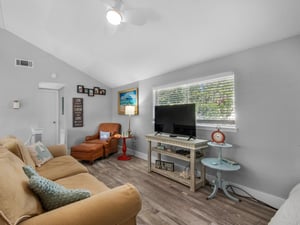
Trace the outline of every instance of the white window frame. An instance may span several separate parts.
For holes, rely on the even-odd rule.
[[[233,124],[224,124],[202,123],[198,123],[197,121],[196,127],[197,125],[197,129],[210,130],[215,129],[216,127],[220,128],[224,131],[228,131],[235,132],[238,130],[237,125],[237,118],[236,99],[235,94],[236,96],[235,88],[236,90],[236,77],[234,73],[235,72],[229,71],[231,72],[226,72],[207,76],[199,77],[199,78],[182,81],[168,84],[167,85],[157,86],[153,88],[153,122],[154,120],[154,110],[156,102],[156,98],[155,94],[157,90],[164,89],[180,87],[187,85],[191,86],[195,83],[205,83],[205,81],[210,82],[214,80],[218,80],[223,78],[227,76],[233,76],[234,78],[234,97],[233,102],[235,109],[235,120],[234,118],[235,123]]]

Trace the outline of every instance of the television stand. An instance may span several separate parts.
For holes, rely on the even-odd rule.
[[[169,178],[185,185],[189,187],[192,192],[194,192],[199,188],[205,186],[205,168],[200,161],[201,167],[201,178],[196,178],[195,171],[196,158],[199,159],[203,158],[205,154],[204,149],[208,147],[207,142],[209,141],[199,139],[189,140],[189,141],[183,138],[173,138],[168,136],[160,135],[150,134],[145,136],[146,140],[147,140],[149,145],[148,150],[148,172],[154,172]],[[160,169],[155,167],[154,163],[152,163],[152,154],[154,151],[157,155],[157,159],[160,160],[162,155],[181,160],[189,163],[190,167],[190,178],[185,178],[180,176],[178,171],[168,171]],[[176,152],[172,152],[152,146],[152,142],[160,143],[183,148],[190,150],[190,154],[188,155],[177,154]],[[197,156],[196,152],[202,153]]]

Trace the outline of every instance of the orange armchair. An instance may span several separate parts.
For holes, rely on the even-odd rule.
[[[118,139],[115,135],[120,133],[121,125],[118,123],[101,123],[98,128],[98,132],[95,134],[90,136],[86,136],[85,139],[85,143],[102,144],[103,144],[104,148],[104,154],[106,158],[109,155],[118,151]],[[100,140],[100,131],[105,132],[110,132],[110,137],[107,139]]]

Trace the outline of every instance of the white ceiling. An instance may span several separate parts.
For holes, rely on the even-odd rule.
[[[124,24],[116,30],[112,25],[108,25],[104,15],[110,0],[0,0],[0,26],[91,76],[112,88],[158,75],[200,62],[226,55],[249,48],[300,34],[300,0],[124,0],[125,8],[144,9],[149,21],[143,26],[137,26],[130,24]]]

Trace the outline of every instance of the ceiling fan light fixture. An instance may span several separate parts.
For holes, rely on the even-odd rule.
[[[106,18],[109,23],[113,25],[119,25],[121,23],[122,19],[122,17],[121,13],[114,9],[109,9],[111,10],[108,10],[106,14]]]

